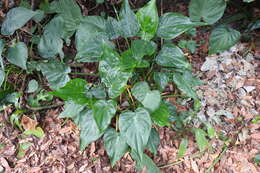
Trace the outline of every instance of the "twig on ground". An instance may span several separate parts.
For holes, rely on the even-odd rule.
[[[52,105],[37,107],[31,107],[27,105],[26,104],[26,108],[27,108],[32,111],[38,111],[48,109],[59,107],[64,105],[64,103],[60,103]]]

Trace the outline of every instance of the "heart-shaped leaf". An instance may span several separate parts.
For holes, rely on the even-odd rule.
[[[48,81],[51,88],[55,90],[65,86],[68,81],[70,81],[70,77],[68,75],[71,71],[70,67],[62,63],[55,60],[53,60],[45,63],[41,63],[39,64],[39,68],[44,76],[46,77]]]
[[[212,24],[216,22],[223,16],[226,6],[226,1],[224,0],[191,0],[189,6],[189,15],[192,21],[200,22],[202,18],[202,20],[209,24]]]
[[[136,17],[134,12],[131,9],[128,0],[124,0],[123,2],[119,16],[120,20],[120,23],[122,27],[122,36],[125,37],[130,37],[134,36],[138,33],[139,29],[140,29],[139,24]]]
[[[116,161],[117,161],[126,153],[128,149],[128,144],[127,146],[126,139],[118,132],[115,131],[117,130],[110,128],[108,129],[107,129],[104,135],[104,142],[105,148],[108,154],[111,161],[112,168],[115,165]]]
[[[65,103],[63,112],[59,115],[59,118],[73,118],[77,116],[79,116],[80,112],[85,108],[85,105],[80,104],[76,104],[74,101],[70,100],[66,101]]]
[[[156,5],[156,0],[151,0],[143,7],[139,9],[136,15],[139,23],[140,24],[141,32],[140,34],[143,40],[147,40],[148,41],[152,39],[156,33],[157,31],[159,20],[158,13]]]
[[[162,49],[161,50],[157,56],[156,59],[157,64],[161,65],[162,66],[169,67],[173,67],[181,69],[191,69],[191,65],[189,64],[185,58],[183,53],[181,49],[173,44],[168,43],[168,44],[163,45]]]
[[[189,18],[181,14],[177,13],[166,13],[160,17],[159,27],[157,33],[158,36],[165,39],[173,39],[185,32],[189,30],[196,25],[195,23],[191,22]]]
[[[209,54],[212,54],[220,52],[228,49],[235,45],[240,38],[240,32],[229,27],[225,25],[221,25],[213,30],[210,36],[209,41]]]
[[[17,7],[19,8],[14,8],[12,9],[8,12],[6,17],[3,23],[2,22],[1,30],[1,34],[6,35],[11,35],[18,29],[24,26],[24,25],[37,13],[33,11],[22,7]]]
[[[161,102],[160,107],[154,111],[151,115],[151,118],[155,124],[162,127],[167,126],[169,126],[170,125],[169,120],[170,113],[169,112],[168,106],[163,102]]]
[[[94,104],[92,108],[93,112],[93,115],[97,125],[101,133],[105,131],[109,125],[112,119],[116,112],[116,103],[114,101],[110,100],[106,101],[107,100],[99,100]]]
[[[65,86],[55,91],[50,92],[50,94],[57,96],[64,100],[68,101],[69,100],[73,100],[75,103],[80,104],[84,104],[89,103],[90,99],[87,96],[86,92],[87,82],[84,80],[79,78],[75,78],[75,79],[70,80]]]
[[[93,112],[90,110],[85,110],[80,113],[79,127],[80,129],[80,150],[84,150],[91,142],[95,141],[100,138],[103,134],[99,132],[97,125],[95,119],[94,121]]]
[[[150,117],[149,112],[143,108],[137,108],[135,112],[127,111],[122,113],[119,118],[119,128],[121,133],[126,139],[127,143],[133,150],[137,151],[137,153],[141,160],[142,160],[143,152],[144,149],[147,144],[149,137],[152,123]]]
[[[11,46],[8,50],[7,60],[11,63],[20,67],[21,67],[21,68],[26,70],[27,69],[26,62],[27,64],[28,54],[28,50],[26,45],[22,42],[17,42],[19,43],[15,43],[12,47]]]

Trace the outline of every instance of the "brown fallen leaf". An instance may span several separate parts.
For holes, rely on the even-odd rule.
[[[38,123],[36,123],[38,122],[32,119],[27,116],[23,115],[21,121],[21,123],[24,129],[27,130],[35,130]]]

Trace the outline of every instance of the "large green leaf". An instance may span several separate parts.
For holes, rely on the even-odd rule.
[[[149,150],[149,151],[155,155],[157,154],[157,150],[159,146],[160,142],[160,139],[159,134],[155,128],[152,128],[150,134],[147,144],[147,146],[146,146]]]
[[[71,80],[62,88],[58,89],[55,91],[50,92],[50,94],[57,96],[64,100],[68,101],[69,100],[73,100],[75,103],[80,104],[85,104],[89,102],[89,98],[87,97],[86,92],[87,83],[85,80],[78,78],[76,78]]]
[[[122,35],[122,30],[123,32],[122,26],[120,22],[121,21],[119,21],[112,17],[108,17],[106,21],[106,33],[110,40],[112,40],[116,39]]]
[[[153,76],[153,78],[157,86],[159,86],[160,90],[164,90],[165,88],[168,84],[170,80],[168,74],[163,72],[155,72]]]
[[[121,133],[126,139],[127,143],[132,149],[136,151],[142,161],[142,159],[143,151],[148,141],[151,129],[152,123],[150,117],[149,112],[143,108],[137,108],[135,112],[127,111],[124,112],[120,115],[119,120],[119,128]]]
[[[173,44],[169,43],[165,44],[164,44],[161,50],[157,56],[156,59],[157,64],[161,65],[162,66],[169,67],[173,67],[181,69],[191,69],[191,66],[187,61],[184,56],[184,54],[181,49]]]
[[[191,22],[189,18],[181,14],[177,13],[165,13],[164,15],[160,17],[159,27],[157,33],[158,36],[165,39],[172,39],[176,37],[189,30],[196,25],[195,23]]]
[[[161,100],[160,92],[157,90],[155,90],[151,91],[147,82],[137,82],[132,89],[133,96],[140,102],[144,105],[143,106],[152,112],[153,112],[159,107]]]
[[[158,168],[150,157],[143,153],[142,154],[142,158],[144,159],[140,159],[140,158],[137,152],[132,150],[131,154],[132,158],[136,161],[136,167],[138,171],[142,171],[145,167],[147,173],[161,173],[160,169]]]
[[[38,49],[40,56],[44,57],[45,58],[54,58],[58,53],[62,59],[64,55],[62,50],[63,46],[63,40],[61,39],[62,35],[63,27],[63,20],[60,16],[56,16],[45,26],[43,35],[41,36],[40,41],[38,45]]]
[[[79,116],[79,114],[85,107],[85,105],[80,104],[76,104],[73,100],[69,100],[65,102],[64,108],[63,112],[59,115],[59,118],[73,118],[77,116]]]
[[[160,107],[154,111],[151,115],[151,118],[155,124],[162,127],[164,126],[168,126],[170,125],[169,120],[170,113],[169,112],[168,106],[165,104],[167,103],[161,102]]]
[[[196,21],[197,22],[201,21],[201,19],[209,24],[212,24],[219,20],[223,15],[226,7],[226,1],[224,0],[191,0],[190,4],[189,5],[189,15],[192,21]]]
[[[70,67],[62,63],[55,60],[53,60],[45,63],[41,63],[39,64],[39,68],[44,76],[46,77],[49,83],[51,89],[55,90],[60,88],[66,85],[66,84],[70,79],[69,75],[67,74],[71,72],[71,71]]]
[[[94,104],[92,108],[93,112],[93,115],[97,125],[101,133],[105,131],[109,125],[116,112],[116,102],[115,102],[112,100],[107,100],[109,101],[103,100],[99,100]]]
[[[94,119],[92,110],[85,110],[80,113],[79,127],[80,129],[80,150],[84,150],[91,142],[95,141],[100,138],[103,134],[99,132],[96,122]]]
[[[240,32],[229,27],[225,25],[221,25],[213,30],[210,36],[209,41],[209,54],[212,54],[220,52],[228,49],[237,43],[240,38]]]
[[[11,63],[16,65],[26,70],[27,69],[26,62],[27,64],[28,54],[28,50],[26,45],[22,42],[18,42],[13,45],[8,50],[7,60]]]
[[[138,32],[140,28],[139,24],[135,15],[133,11],[131,9],[128,0],[124,0],[124,1],[121,8],[120,15],[119,13],[120,22],[122,29],[122,36],[125,37],[130,37],[135,36]]]
[[[16,30],[20,28],[26,24],[36,13],[34,11],[21,7],[17,7],[19,8],[14,8],[12,9],[8,12],[6,17],[3,23],[2,22],[1,30],[1,34],[6,35],[12,35],[15,31]]]
[[[186,70],[183,74],[177,73],[176,72],[173,76],[173,81],[177,86],[179,90],[180,90],[187,95],[187,96],[192,98],[196,100],[198,99],[197,95],[193,88],[198,85],[201,84],[201,81],[198,79],[192,76],[191,72],[187,71]]]
[[[114,98],[120,95],[126,87],[128,79],[132,76],[130,72],[124,72],[122,68],[121,66],[120,68],[120,57],[117,52],[116,52],[111,48],[104,44],[103,48],[103,52],[102,59],[99,64],[99,73],[101,77],[101,81],[105,84],[108,89],[108,93],[111,98]]]
[[[194,129],[195,133],[195,136],[196,142],[198,146],[200,151],[203,152],[208,146],[208,142],[206,138],[206,132],[204,130],[200,129]]]
[[[99,16],[85,16],[83,20],[78,29],[76,33],[76,44],[77,54],[75,59],[79,62],[95,62],[99,61],[101,56],[103,52],[102,48],[102,44],[106,43],[107,44],[111,46],[109,47],[113,47],[113,43],[108,41],[109,38],[106,33],[106,21],[103,17]]]
[[[141,28],[141,33],[140,33],[143,40],[151,40],[155,35],[157,31],[159,20],[158,13],[156,5],[156,0],[150,0],[144,7],[139,9],[136,15]]]
[[[82,19],[81,11],[79,7],[75,1],[73,0],[59,0],[56,5],[55,12],[60,14],[64,21],[64,26],[63,30],[66,31],[67,35],[66,37],[68,37],[72,36],[75,31],[80,23]]]
[[[109,156],[111,163],[112,167],[115,165],[116,161],[117,161],[126,153],[128,149],[128,144],[127,146],[126,139],[118,132],[116,132],[116,130],[112,128],[108,128],[110,129],[107,129],[104,135],[104,145],[107,152]]]

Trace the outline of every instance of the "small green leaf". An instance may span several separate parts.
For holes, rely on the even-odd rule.
[[[97,3],[103,3],[105,1],[103,0],[96,0]]]
[[[155,90],[151,91],[147,83],[148,82],[139,82],[135,84],[132,90],[134,97],[143,104],[143,106],[152,112],[153,112],[159,107],[161,100],[160,92],[157,90]]]
[[[22,42],[17,42],[19,43],[15,43],[12,47],[11,46],[8,50],[7,60],[11,63],[20,67],[21,67],[21,68],[26,70],[27,69],[26,62],[27,64],[28,54],[27,46]]]
[[[45,63],[41,63],[39,64],[39,68],[44,76],[46,77],[48,81],[51,88],[55,90],[65,86],[68,81],[70,81],[70,77],[68,75],[71,71],[70,67],[62,63],[55,60],[53,60]]]
[[[157,86],[159,86],[160,90],[163,91],[170,81],[169,76],[168,77],[167,73],[161,72],[155,72],[153,76],[153,78]]]
[[[136,60],[141,60],[145,55],[149,55],[150,56],[156,52],[157,46],[154,42],[142,40],[133,40],[131,43],[131,48],[133,56]]]
[[[160,17],[160,21],[159,26],[157,33],[158,37],[160,37],[166,39],[173,39],[185,32],[189,30],[196,25],[195,23],[191,22],[189,18],[181,14],[177,13],[165,13],[164,15]]]
[[[25,135],[31,135],[35,136],[39,138],[41,138],[45,136],[45,134],[41,127],[37,127],[36,129],[32,130],[27,130],[22,133]]]
[[[26,152],[27,149],[28,151],[29,147],[33,144],[29,142],[23,142],[25,143],[20,143],[19,145],[17,157],[19,159],[23,158]]]
[[[35,92],[38,88],[38,82],[37,81],[33,79],[34,80],[30,80],[28,84],[27,91],[27,93],[31,93]]]
[[[21,7],[16,7],[18,8],[13,8],[8,12],[4,21],[2,24],[1,30],[1,34],[6,35],[11,35],[18,29],[22,27],[36,14],[34,11]]]
[[[152,39],[155,35],[157,31],[159,20],[158,13],[156,5],[156,0],[150,0],[144,7],[139,9],[136,15],[141,28],[141,33],[140,33],[143,40],[147,40],[148,41]]]
[[[152,128],[150,134],[147,144],[146,148],[148,148],[150,152],[154,154],[155,155],[157,154],[157,150],[159,146],[160,142],[160,139],[159,134],[155,128]]]
[[[137,153],[141,160],[142,160],[143,152],[144,149],[147,144],[149,137],[151,129],[152,123],[150,117],[149,112],[143,108],[137,108],[135,112],[127,111],[124,112],[120,115],[119,120],[119,128],[121,133],[126,139],[127,143],[133,150],[137,151]]]
[[[116,103],[114,101],[110,100],[106,101],[107,100],[99,100],[94,104],[92,108],[93,112],[93,115],[97,125],[100,131],[100,133],[104,132],[107,128],[111,122],[111,120],[114,116],[116,112]]]
[[[80,104],[76,104],[74,101],[70,100],[66,101],[65,103],[63,112],[59,115],[59,118],[73,118],[77,116],[79,116],[80,112],[85,108],[85,105]]]
[[[199,84],[200,84],[201,81],[196,78],[193,77],[191,73],[192,72],[185,71],[184,74],[176,73],[173,76],[173,81],[177,86],[179,90],[180,90],[187,95],[187,96],[196,100],[198,100],[197,94],[196,93],[193,88]]]
[[[177,158],[181,158],[185,155],[188,145],[188,139],[187,138],[183,138],[181,141],[178,152],[177,157]]]
[[[209,54],[212,54],[220,52],[226,50],[230,48],[237,43],[241,36],[240,32],[229,27],[225,25],[221,25],[213,30],[210,36],[209,41]]]
[[[72,100],[77,104],[85,104],[89,102],[89,98],[87,97],[86,92],[87,82],[84,80],[79,78],[75,78],[75,79],[70,80],[64,87],[59,89],[55,91],[50,92],[50,94],[57,96],[64,100],[69,101],[67,100]]]
[[[139,29],[140,29],[139,24],[136,17],[134,12],[131,9],[128,0],[124,0],[123,2],[119,16],[120,20],[120,23],[122,27],[122,36],[125,37],[130,37],[134,36],[138,33]]]
[[[224,0],[191,0],[189,6],[189,15],[192,21],[200,22],[201,20],[201,19],[209,24],[212,24],[216,22],[223,16],[226,6],[226,1]]]
[[[79,127],[80,129],[80,150],[84,150],[91,142],[95,141],[100,138],[103,134],[98,132],[100,131],[99,130],[97,126],[96,122],[93,117],[93,112],[90,110],[85,110],[80,113]]]
[[[164,44],[162,48],[158,55],[157,54],[156,60],[157,64],[161,65],[162,66],[169,67],[173,67],[181,69],[186,69],[190,70],[191,68],[191,66],[186,59],[185,60],[184,54],[181,49],[173,44]]]
[[[151,118],[155,124],[162,127],[167,126],[169,126],[170,125],[169,120],[169,115],[170,115],[168,107],[166,104],[167,103],[161,102],[160,107],[154,111],[151,115]]]
[[[124,70],[121,66],[120,59],[121,59],[117,52],[112,49],[106,45],[104,45],[103,48],[103,52],[102,59],[99,64],[99,72],[101,79],[101,81],[105,84],[108,89],[108,93],[110,98],[114,98],[120,95],[124,90],[127,84],[128,79],[133,75],[129,72],[125,72],[122,70]]]
[[[195,136],[196,142],[199,148],[200,152],[206,151],[205,150],[208,146],[208,140],[206,138],[206,134],[207,136],[206,132],[201,129],[194,129],[195,133]]]
[[[258,164],[259,166],[260,164],[260,154],[256,154],[254,160],[254,162]]]
[[[143,160],[142,158],[141,160],[140,157],[138,153],[136,151],[132,150],[131,154],[132,158],[136,161],[136,167],[138,171],[142,171],[145,167],[147,172],[148,173],[161,173],[160,169],[158,168],[150,157],[143,153],[142,154],[141,152]]]
[[[211,138],[213,138],[215,135],[215,130],[213,126],[209,124],[206,124],[208,136]]]
[[[112,128],[108,128],[110,129],[107,129],[104,135],[104,142],[105,148],[108,154],[111,161],[112,168],[116,163],[116,161],[117,161],[126,153],[128,149],[128,144],[127,146],[126,139],[118,132],[116,132],[116,130]]]

